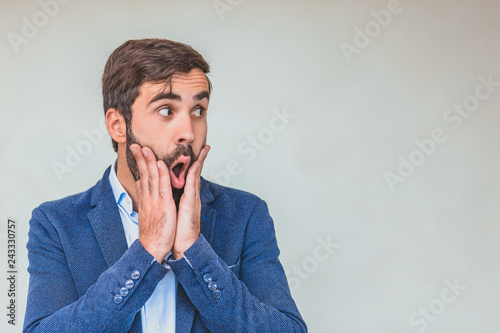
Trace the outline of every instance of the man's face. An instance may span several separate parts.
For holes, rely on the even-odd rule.
[[[131,124],[127,129],[126,153],[128,166],[136,181],[140,178],[136,162],[130,150],[130,145],[136,143],[143,147],[150,147],[158,160],[163,160],[169,169],[174,198],[177,205],[184,188],[188,169],[196,159],[206,142],[207,128],[206,114],[209,100],[209,86],[204,73],[198,69],[194,69],[187,74],[179,73],[172,75],[171,86],[162,83],[158,84],[145,82],[141,87],[139,95],[133,103]]]

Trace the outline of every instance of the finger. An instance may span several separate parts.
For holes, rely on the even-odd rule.
[[[194,185],[197,191],[198,195],[200,190],[201,184],[201,174],[204,164],[206,158],[211,147],[207,145],[205,145],[200,152],[200,153],[197,160],[199,162],[198,166],[196,170],[195,180],[195,184]]]
[[[211,147],[207,145],[205,145],[201,150],[199,155],[197,161],[199,161],[199,167],[197,171],[197,175],[198,177],[201,176],[201,173],[204,163],[209,151],[210,151]]]
[[[141,146],[137,144],[133,144],[129,147],[136,161],[140,177],[139,183],[142,191],[144,192],[148,192],[149,190],[147,188],[148,170],[144,155]]]
[[[201,175],[201,171],[205,160],[209,150],[210,150],[210,146],[205,145],[200,151],[198,157],[189,170],[187,178],[192,177],[198,177]]]
[[[142,147],[142,151],[144,155],[148,173],[148,180],[147,178],[148,184],[149,192],[153,200],[158,200],[159,183],[158,185],[159,180],[157,160],[152,150],[148,147]]]
[[[193,164],[189,170],[187,175],[185,191],[187,195],[196,195],[199,190],[200,186],[200,178],[202,167],[208,152],[210,150],[210,146],[204,146],[201,150],[196,161]]]
[[[160,159],[157,163],[159,178],[159,197],[164,207],[173,205],[172,187],[171,186],[169,170],[164,161]]]
[[[196,182],[196,176],[199,165],[198,161],[195,161],[191,166],[188,171],[186,178],[186,182],[185,184],[183,197],[187,197],[190,198],[195,196]]]

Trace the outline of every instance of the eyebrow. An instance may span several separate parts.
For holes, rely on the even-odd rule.
[[[209,92],[205,90],[206,91],[203,91],[199,93],[194,96],[194,100],[197,101],[201,100],[205,98],[209,99]]]
[[[163,92],[153,97],[149,103],[147,104],[149,105],[159,100],[166,99],[174,100],[176,101],[180,101],[182,100],[181,96],[172,92]],[[193,96],[194,101],[199,101],[205,98],[209,99],[209,92],[207,91],[203,91]]]

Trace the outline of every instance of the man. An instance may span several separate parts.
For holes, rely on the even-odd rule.
[[[28,247],[30,282],[24,328],[25,332],[302,332],[308,331],[291,296],[281,264],[272,220],[263,201],[248,193],[220,186],[205,180],[200,176],[204,161],[210,148],[206,145],[207,115],[211,86],[207,76],[210,68],[201,55],[187,45],[162,39],[130,40],[115,50],[108,59],[103,76],[103,94],[106,125],[117,155],[115,163],[105,171],[103,178],[88,191],[42,205],[34,210],[30,225]]]

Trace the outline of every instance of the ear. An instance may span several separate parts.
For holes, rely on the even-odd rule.
[[[107,110],[105,117],[106,127],[108,132],[112,139],[118,143],[122,143],[126,142],[126,124],[124,119],[120,112],[113,108]]]

